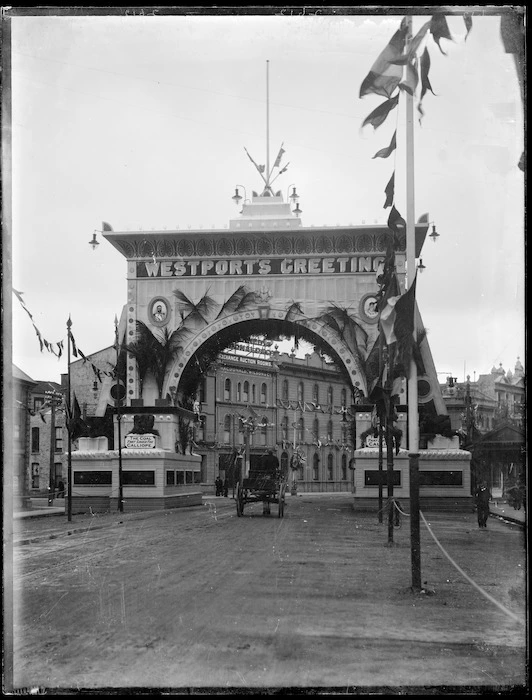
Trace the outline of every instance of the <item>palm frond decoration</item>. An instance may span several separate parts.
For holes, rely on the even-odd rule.
[[[301,302],[292,301],[287,310],[285,316],[285,321],[292,322],[294,323],[294,345],[297,350],[299,346],[299,335],[296,317],[303,314]]]
[[[218,319],[223,316],[233,313],[235,313],[246,308],[250,305],[256,302],[256,294],[254,291],[250,291],[245,285],[241,285],[235,291],[223,304],[216,318]]]
[[[142,389],[146,376],[150,372],[154,375],[159,393],[159,398],[162,398],[163,387],[165,378],[171,363],[182,349],[184,341],[192,334],[191,330],[182,325],[175,330],[171,332],[166,327],[155,335],[143,321],[136,321],[136,338],[134,343],[126,346],[126,350],[135,358],[139,376],[140,394],[142,398]]]
[[[173,293],[179,301],[182,307],[180,312],[181,318],[183,323],[190,322],[206,324],[213,311],[217,306],[216,301],[206,293],[196,304],[191,300],[180,290],[174,290]]]
[[[367,351],[368,334],[357,320],[349,313],[348,309],[339,306],[333,302],[326,311],[319,319],[331,327],[348,346],[357,351],[359,358],[364,361]]]
[[[153,357],[156,352],[156,348],[157,340],[149,328],[144,322],[137,320],[136,325],[136,336],[134,342],[125,346],[126,351],[135,358],[137,366],[139,380],[140,398],[142,395],[143,385],[147,375],[152,367]]]

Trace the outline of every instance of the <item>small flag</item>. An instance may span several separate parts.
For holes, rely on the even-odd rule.
[[[443,13],[437,13],[432,16],[430,27],[430,32],[432,33],[434,40],[443,55],[447,55],[441,47],[440,42],[442,38],[449,40],[453,40],[448,27],[447,21]]]
[[[395,97],[387,100],[370,113],[363,122],[362,127],[371,124],[376,129],[385,121],[390,111],[397,106],[399,98],[399,92]]]
[[[395,171],[391,177],[385,189],[386,198],[385,203],[383,208],[389,207],[393,205],[394,197],[394,189]]]
[[[380,316],[380,326],[386,340],[387,345],[397,343],[394,371],[395,376],[401,376],[408,377],[414,339],[413,335],[414,329],[415,293],[417,278],[415,278],[410,288],[403,294],[389,298]]]
[[[464,41],[467,40],[467,39],[472,28],[472,14],[470,13],[464,13],[463,16],[464,21],[466,28],[466,35]]]
[[[399,87],[410,95],[414,96],[419,80],[417,65],[418,61],[416,57],[413,57],[412,60],[407,63],[406,68],[406,75],[405,80],[401,83]]]
[[[285,152],[285,151],[281,146],[280,150],[274,163],[274,168],[280,166],[280,164],[282,157]]]
[[[68,334],[72,344],[72,351],[74,356],[76,357],[78,356],[78,352],[75,341],[74,337],[71,331],[69,330]]]
[[[401,66],[394,63],[400,59],[404,51],[407,29],[406,18],[403,18],[399,30],[397,30],[388,44],[376,60],[368,74],[361,84],[359,96],[361,98],[366,95],[372,93],[385,96],[389,98],[392,94],[401,80],[403,71]]]
[[[397,131],[395,131],[390,142],[389,146],[385,148],[378,151],[373,157],[373,159],[378,158],[386,158],[390,156],[392,152],[396,149],[397,146],[396,141],[396,137]]]
[[[406,223],[405,221],[393,205],[388,219],[387,224],[391,231],[392,231],[396,234],[403,233],[406,229]]]
[[[417,109],[420,114],[420,120],[424,113],[422,106],[422,101],[428,89],[435,95],[428,76],[430,69],[430,56],[427,48],[425,48],[420,60],[420,68],[421,90],[420,98]]]
[[[261,175],[264,171],[266,166],[262,165],[258,165],[251,156],[245,147],[244,148],[244,149],[249,158],[256,168]]]

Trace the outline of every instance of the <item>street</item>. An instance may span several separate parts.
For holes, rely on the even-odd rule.
[[[76,530],[77,522],[55,528],[50,517],[33,524],[33,539],[14,547],[14,688],[257,688],[400,688],[446,686],[507,688],[525,684],[526,640],[526,571],[523,529],[491,519],[487,530],[478,530],[475,514],[426,514],[434,534],[460,567],[495,600],[520,618],[518,622],[505,614],[458,573],[423,526],[421,536],[422,595],[411,592],[410,531],[406,517],[394,531],[393,547],[387,543],[387,525],[379,523],[375,513],[354,513],[349,494],[287,496],[284,518],[277,517],[277,506],[272,506],[271,516],[262,516],[262,504],[247,505],[243,518],[237,517],[233,499],[214,499],[202,506],[165,511],[128,518],[117,513],[94,517],[88,525]],[[30,524],[23,523],[17,537],[21,540]]]

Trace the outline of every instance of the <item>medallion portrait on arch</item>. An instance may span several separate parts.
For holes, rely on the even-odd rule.
[[[378,321],[379,313],[377,305],[377,298],[375,294],[367,294],[361,299],[360,306],[360,315],[366,322],[371,323],[375,323]]]
[[[169,320],[169,303],[164,297],[156,297],[149,303],[148,312],[151,323],[157,326],[163,326],[167,324]]]

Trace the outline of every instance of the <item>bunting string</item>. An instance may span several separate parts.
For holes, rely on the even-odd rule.
[[[64,352],[64,339],[56,342],[51,342],[44,338],[43,335],[35,323],[32,313],[27,307],[22,292],[12,288],[13,292],[31,321],[39,342],[41,353],[45,349],[55,355],[60,359]],[[89,363],[95,375],[100,383],[102,382],[102,376],[108,376],[114,379],[116,376],[116,371],[106,371],[98,367],[78,348],[74,337],[70,329],[68,335],[70,339],[74,357],[80,357],[84,363]]]

